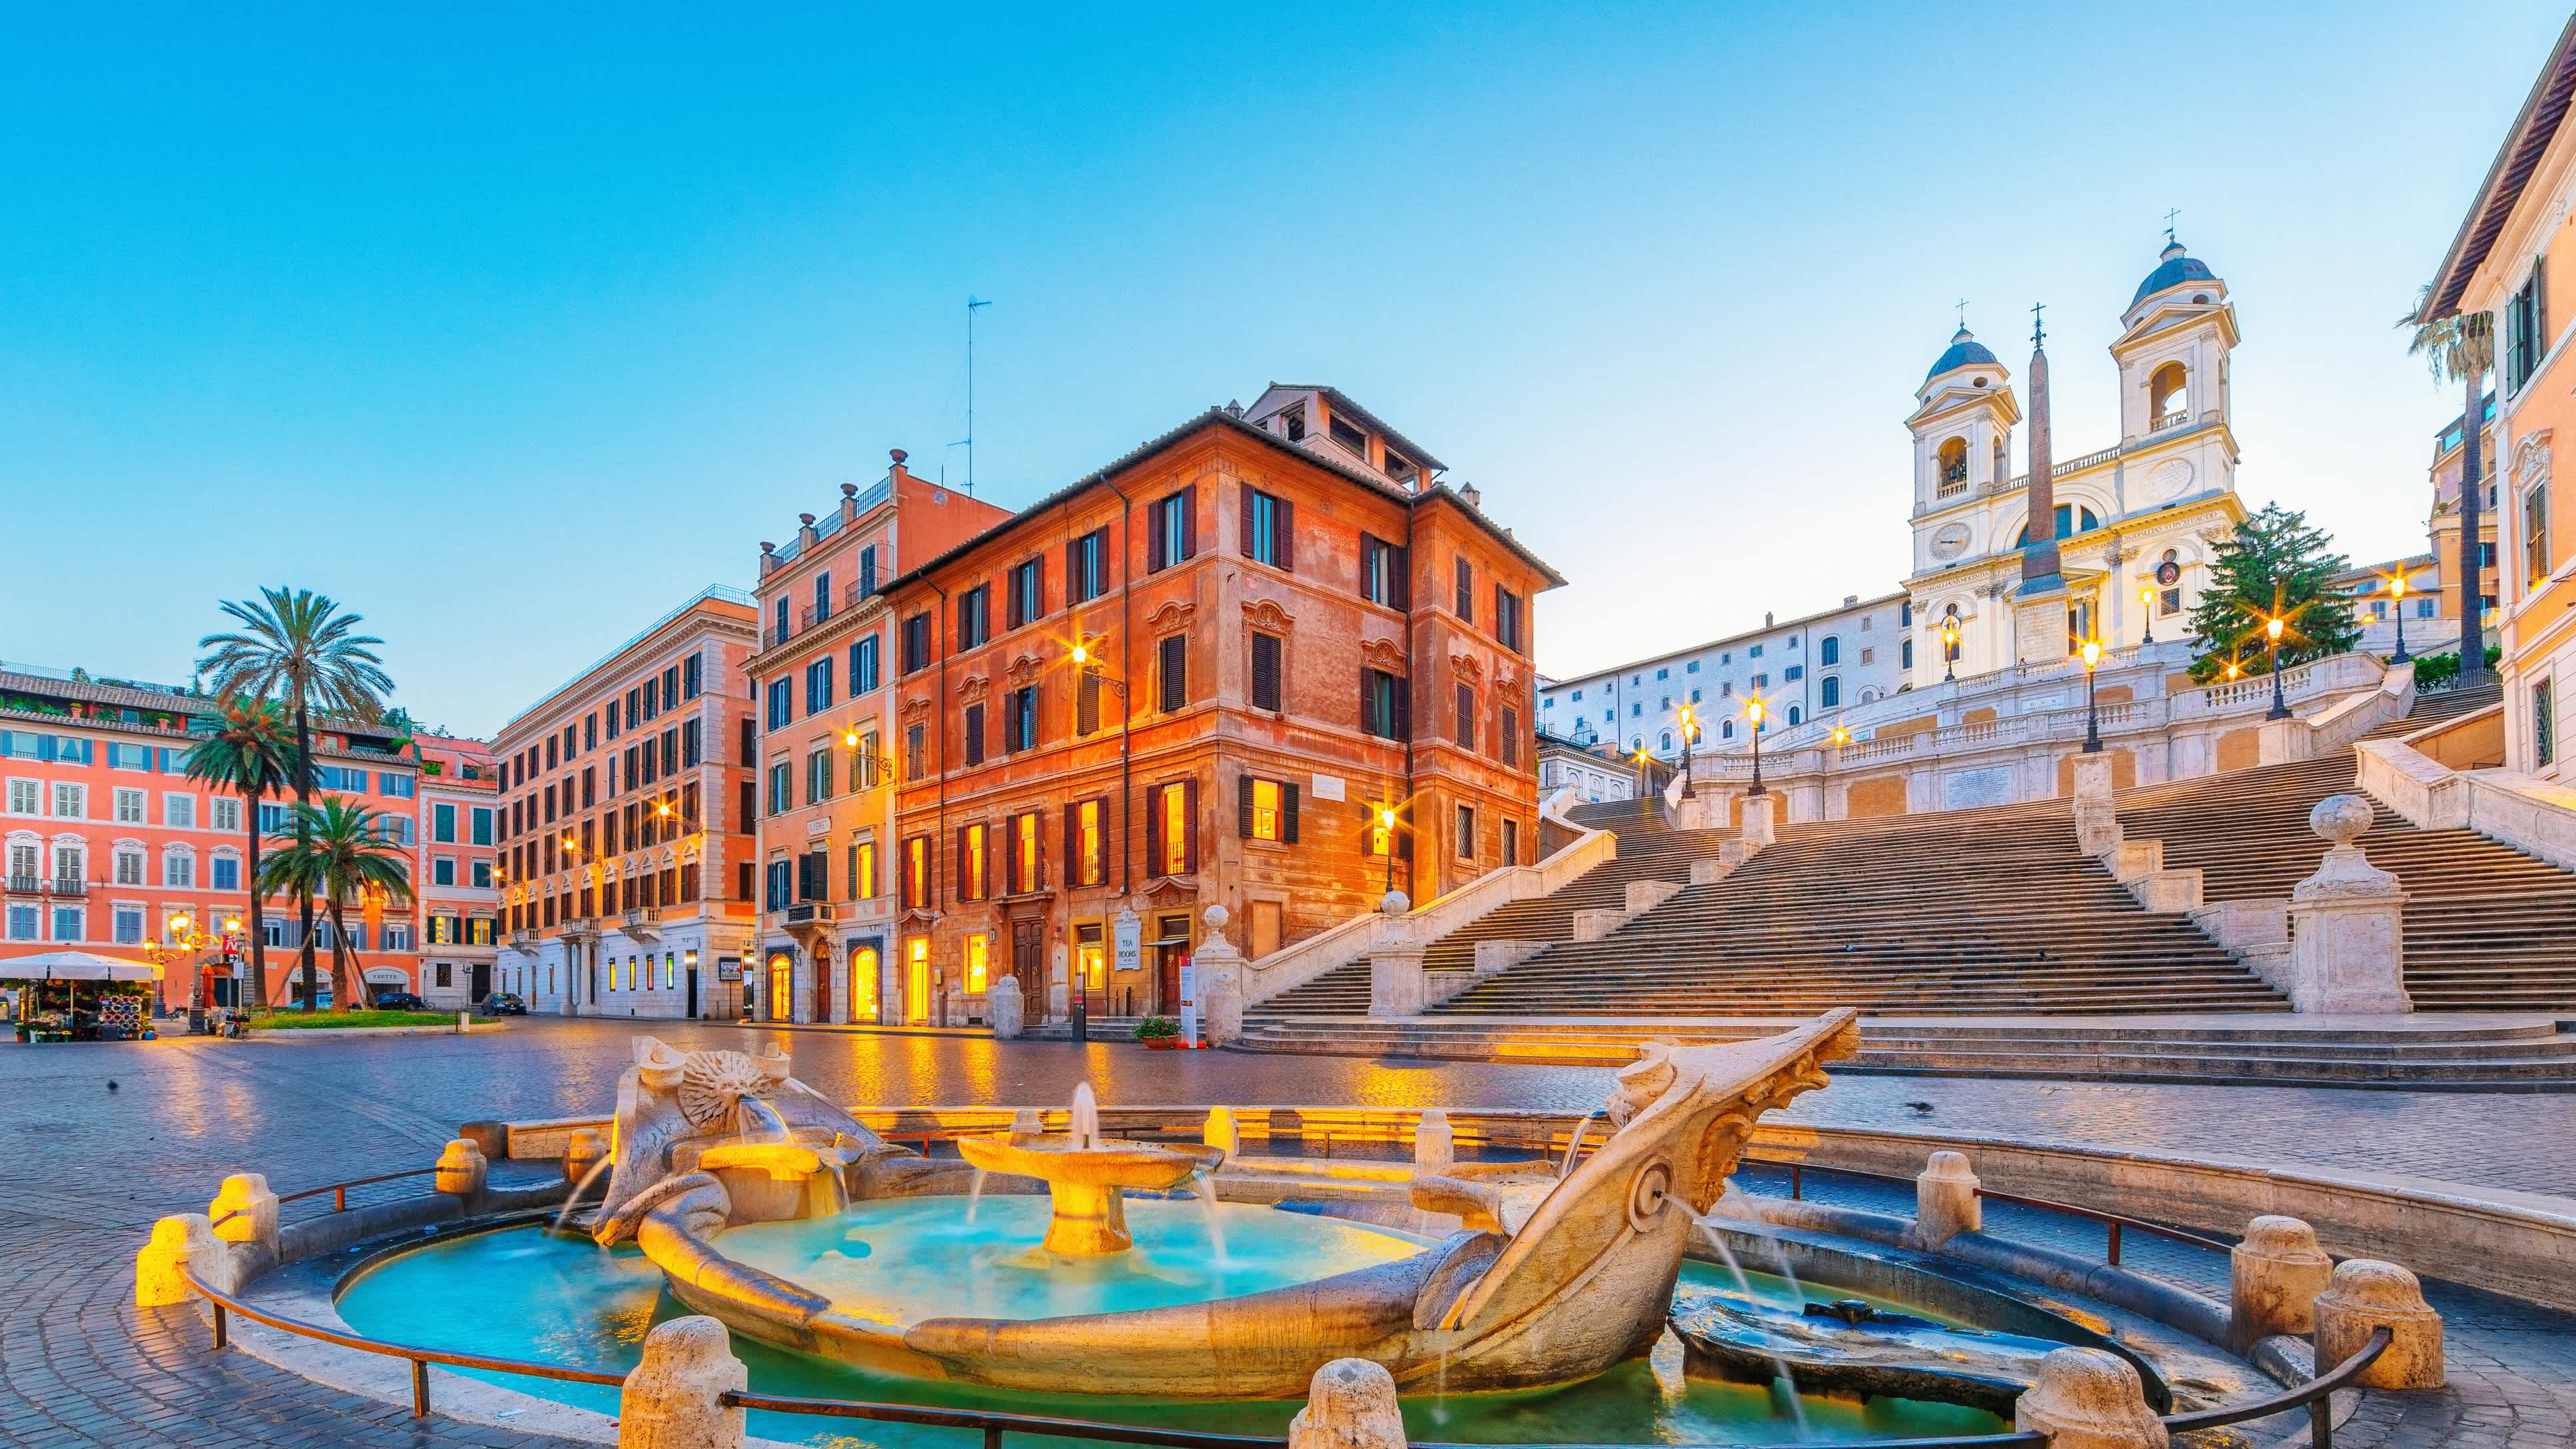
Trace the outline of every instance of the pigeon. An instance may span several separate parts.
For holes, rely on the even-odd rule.
[[[107,1089],[111,1091],[119,1090],[117,1080],[111,1079],[107,1083]]]
[[[1929,1101],[1907,1101],[1904,1105],[1919,1114],[1929,1114],[1935,1110],[1934,1104]]]

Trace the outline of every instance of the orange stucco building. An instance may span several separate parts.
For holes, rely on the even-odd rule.
[[[1424,901],[1498,866],[1534,861],[1538,852],[1531,601],[1561,578],[1480,511],[1475,493],[1433,481],[1442,464],[1335,389],[1274,386],[1250,408],[1206,412],[885,586],[892,641],[893,947],[878,997],[885,1020],[976,1020],[1005,974],[1016,977],[1030,1021],[1063,1016],[1078,988],[1095,1017],[1173,1011],[1206,905],[1226,905],[1235,944],[1253,959],[1375,906],[1389,885]]]

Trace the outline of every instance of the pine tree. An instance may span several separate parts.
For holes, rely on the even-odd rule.
[[[2194,680],[2205,682],[2225,676],[2264,673],[2271,664],[2266,622],[2276,616],[2286,621],[2277,657],[2284,667],[2351,650],[2361,637],[2349,600],[2332,582],[2349,565],[2346,556],[2330,552],[2330,534],[2307,525],[2303,514],[2270,504],[2238,525],[2232,537],[2219,545],[2211,562],[2211,582],[2192,613],[2191,624],[2200,652],[2191,669]]]

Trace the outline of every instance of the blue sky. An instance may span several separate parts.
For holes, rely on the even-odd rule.
[[[414,712],[484,733],[703,583],[749,583],[756,548],[906,447],[922,472],[964,479],[962,302],[978,294],[978,491],[1007,506],[1039,496],[1208,404],[1254,397],[1268,379],[1336,382],[1436,452],[1573,583],[1540,603],[1541,667],[1572,673],[1891,587],[1906,565],[1909,395],[1954,324],[1951,303],[2020,372],[2031,302],[2049,302],[2060,457],[2113,440],[2113,376],[2104,350],[2177,205],[2182,239],[2231,283],[2244,337],[2234,376],[2243,493],[2308,509],[2358,558],[2421,548],[2430,432],[2456,411],[2389,327],[2438,260],[2564,13],[2508,0],[2478,7],[2477,41],[2438,86],[2425,69],[2464,33],[2443,7],[2359,4],[2210,8],[1793,5],[1103,10],[567,7],[21,7],[0,46],[0,248],[0,657],[175,681],[224,599],[282,580],[325,590],[366,615]]]

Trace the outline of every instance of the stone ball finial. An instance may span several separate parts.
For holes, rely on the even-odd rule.
[[[1384,1366],[1366,1359],[1349,1358],[1333,1360],[1317,1370],[1311,1380],[1309,1401],[1295,1416],[1288,1431],[1288,1449],[1402,1449],[1407,1442],[1394,1380]]]
[[[1202,913],[1202,919],[1210,932],[1221,936],[1230,918],[1230,911],[1223,904],[1209,904]]]
[[[2349,847],[2370,829],[2375,820],[2375,811],[2370,801],[2356,794],[2341,794],[2320,801],[2311,812],[2309,824],[2314,833],[2339,848]]]
[[[2052,1449],[2161,1449],[2170,1443],[2169,1431],[2145,1399],[2139,1374],[2129,1362],[2105,1350],[2069,1347],[2051,1351],[2040,1363],[2036,1384],[2020,1396],[2015,1409],[2015,1428],[2049,1434]]]
[[[1410,909],[1410,901],[1406,894],[1400,890],[1391,889],[1381,898],[1380,911],[1389,916],[1405,915]]]
[[[2247,1250],[2274,1256],[2307,1255],[2321,1252],[2313,1227],[2299,1218],[2279,1215],[2262,1215],[2251,1219],[2241,1241]]]

